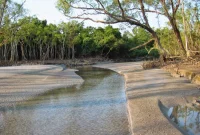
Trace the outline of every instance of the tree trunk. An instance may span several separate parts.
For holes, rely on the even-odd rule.
[[[13,41],[15,42],[15,53],[14,51],[15,55],[15,59],[16,61],[19,60],[18,50],[17,47],[17,42],[18,44],[17,40]]]
[[[11,35],[11,50],[10,57],[10,61],[13,61],[14,59],[14,48],[13,37]]]
[[[7,45],[5,45],[4,48],[4,60],[7,60]]]
[[[1,53],[0,56],[0,60],[3,60],[3,56],[4,52],[3,51],[3,47],[0,48]]]
[[[72,47],[72,60],[74,60],[75,56],[75,52],[74,45]]]
[[[170,117],[175,119],[174,120],[174,121],[177,125],[178,123],[178,106],[175,106],[173,109],[172,113]]]
[[[53,51],[54,55],[54,59],[57,59],[57,49],[56,51],[57,47],[58,46],[54,46],[54,53]]]
[[[43,62],[44,61],[46,60],[49,59],[49,45],[45,45],[47,46],[46,52],[43,58]]]
[[[32,45],[30,45],[29,48],[29,60],[32,60]]]
[[[2,27],[2,23],[5,9],[6,9],[6,5],[8,0],[2,0],[2,2],[0,4],[1,4],[0,7],[0,29]]]
[[[183,20],[184,34],[185,38],[185,42],[186,56],[189,57],[190,56],[188,46],[188,39],[186,27],[185,18],[184,4],[184,0],[182,0],[182,10]]]
[[[61,59],[63,60],[64,59],[65,47],[65,43],[66,33],[63,35],[65,36],[63,40],[61,53]]]
[[[176,24],[171,24],[173,28],[173,30],[177,38],[180,48],[182,49],[183,55],[186,55],[186,51],[184,47],[182,39],[180,33],[179,29],[178,29]]]
[[[161,63],[162,64],[166,62],[166,58],[167,54],[165,50],[163,48],[161,44],[160,39],[157,34],[156,32],[153,32],[151,33],[155,41],[156,46],[158,49],[160,53],[160,58],[159,59]]]
[[[49,51],[50,53],[49,49],[50,51],[49,46],[48,44],[47,50],[46,54],[47,52],[46,58],[48,61],[49,57]]]
[[[21,42],[21,46],[20,44],[22,56],[22,60],[26,60],[25,54],[24,51],[24,44],[22,40]]]
[[[179,6],[179,4],[176,5],[176,9],[173,4],[172,2],[171,5],[172,11],[171,15],[168,11],[167,5],[165,0],[160,0],[161,3],[163,7],[165,14],[165,15],[168,19],[172,27],[174,33],[178,41],[178,43],[181,49],[182,49],[183,55],[186,55],[186,51],[184,47],[183,42],[181,37],[180,32],[177,26],[176,18],[175,17],[177,10]]]
[[[184,124],[184,129],[187,130],[187,108],[189,107],[186,106],[184,107],[185,111]]]
[[[11,52],[10,61],[14,61],[15,53],[15,44],[13,40],[11,43]]]
[[[110,48],[106,55],[106,57],[107,57],[111,50]]]
[[[72,58],[70,57],[71,53],[70,51],[70,47],[68,47],[68,59]]]
[[[151,33],[153,38],[154,38],[156,45],[157,49],[158,48],[160,52],[160,61],[163,65],[164,62],[166,62],[166,52],[163,48],[160,42],[160,40],[157,34],[150,26],[147,16],[145,11],[145,7],[143,1],[144,0],[139,0],[140,5],[142,13],[143,18],[145,22],[145,25],[148,27],[145,29]]]
[[[42,48],[42,44],[40,44],[40,59],[41,61],[43,57]]]
[[[51,51],[50,56],[51,59],[55,59],[55,54],[54,56],[53,50],[54,46],[52,44],[51,46],[51,50],[50,53]]]
[[[34,60],[38,59],[37,58],[36,51],[36,43],[33,47],[34,56]]]
[[[61,58],[63,61],[64,57],[64,50],[65,52],[64,43],[61,50]]]

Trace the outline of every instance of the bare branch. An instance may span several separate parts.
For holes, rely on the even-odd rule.
[[[95,20],[89,17],[73,16],[70,16],[65,14],[65,16],[70,18],[73,19],[87,20],[89,20],[93,22],[99,23],[110,24],[115,24],[120,22],[118,21],[107,21],[99,20]]]
[[[149,41],[143,44],[136,47],[130,49],[129,51],[132,51],[145,46],[148,45],[154,41],[154,39],[150,39]]]
[[[145,12],[149,12],[158,14],[162,15],[166,15],[165,14],[156,10],[144,9]],[[133,8],[124,10],[126,12],[133,11],[134,10],[141,11],[141,9],[139,8]]]
[[[126,12],[136,10],[140,10],[140,8],[132,8],[124,10]]]
[[[173,0],[170,0],[171,5],[172,9],[172,13],[174,13],[174,5]]]
[[[100,5],[104,10],[105,11],[107,12],[104,6],[99,0],[95,0],[99,5],[100,3]]]
[[[96,13],[83,13],[76,16],[79,17],[83,17],[84,15],[88,16],[89,15],[93,15],[91,16],[96,15],[106,15],[103,13],[98,12]]]
[[[145,12],[155,13],[161,15],[165,15],[165,14],[155,10],[149,10],[145,9]]]
[[[160,0],[163,8],[165,12],[165,14],[170,20],[171,18],[171,17],[166,6],[165,0]]]
[[[119,0],[117,0],[118,4],[122,14],[122,18],[125,18],[125,14],[124,9],[123,9],[121,4]]]
[[[145,11],[144,7],[143,0],[139,0],[139,2],[140,4],[143,17],[147,26],[150,27],[147,17]]]
[[[22,9],[24,4],[25,4],[26,0],[24,0],[21,4],[19,8],[20,11]],[[9,19],[13,19],[14,17],[14,22],[18,16],[13,16]]]
[[[175,15],[180,5],[180,0],[178,0],[178,4],[177,2],[176,7],[174,10]]]
[[[101,8],[97,8],[91,7],[93,8],[82,7],[78,6],[76,7],[70,4],[69,6],[75,9],[79,9],[88,10],[94,10],[99,11],[103,11],[105,10]]]

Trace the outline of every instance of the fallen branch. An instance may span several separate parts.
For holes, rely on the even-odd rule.
[[[152,39],[147,42],[143,44],[136,47],[130,49],[129,51],[132,51],[145,46],[149,44],[155,40],[153,39]]]

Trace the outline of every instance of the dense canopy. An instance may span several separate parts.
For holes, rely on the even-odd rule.
[[[178,55],[185,56],[187,51],[188,56],[193,52],[198,52],[200,48],[200,34],[199,7],[200,1],[169,0],[113,0],[109,1],[103,0],[57,0],[57,8],[67,17],[73,19],[88,20],[107,24],[104,28],[100,27],[98,28],[90,26],[89,27],[85,27],[83,22],[72,20],[68,22],[63,22],[59,24],[50,24],[45,20],[40,20],[36,17],[30,16],[26,16],[26,11],[23,7],[24,2],[22,3],[16,3],[11,0],[2,0],[0,3],[0,59],[13,61],[20,60],[36,60],[59,59],[70,59],[99,56],[113,58],[133,58],[150,56],[157,57],[160,55],[171,56]],[[164,28],[153,28],[149,22],[153,20],[148,16],[151,14],[155,14],[159,16],[163,16],[167,18],[168,22]],[[126,32],[122,32],[117,28],[113,28],[112,23],[124,23],[135,27],[129,27],[133,30],[122,30]]]

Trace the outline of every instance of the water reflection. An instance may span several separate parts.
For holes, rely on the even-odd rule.
[[[200,135],[200,108],[195,107],[181,106],[175,106],[177,107],[170,108],[168,112],[168,116],[180,127],[184,130],[190,135]]]
[[[13,107],[0,108],[0,134],[25,135],[29,134],[50,135],[91,135],[95,134],[102,135],[108,134],[106,135],[125,135],[129,134],[128,126],[128,122],[126,112],[126,102],[124,90],[124,82],[123,78],[119,75],[109,70],[102,69],[96,68],[89,67],[85,68],[80,68],[78,74],[85,80],[83,84],[79,86],[73,86],[69,88],[58,89],[56,90],[50,91],[37,97],[25,102],[22,102]]]

